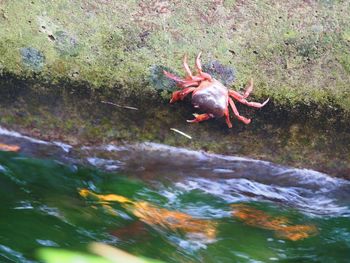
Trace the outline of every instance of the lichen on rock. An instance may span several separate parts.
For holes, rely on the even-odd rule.
[[[38,71],[42,69],[44,65],[45,58],[43,54],[43,53],[36,49],[31,47],[27,47],[25,48],[21,48],[20,51],[22,58],[23,64],[31,69],[35,71]]]

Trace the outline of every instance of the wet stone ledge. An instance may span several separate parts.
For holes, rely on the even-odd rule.
[[[241,156],[270,161],[280,164],[303,168],[308,168],[335,176],[349,178],[350,166],[350,128],[345,113],[333,109],[308,106],[304,105],[288,109],[277,106],[273,101],[260,110],[249,108],[243,105],[237,105],[242,115],[252,118],[252,124],[246,125],[233,118],[233,129],[228,129],[223,118],[211,120],[198,124],[190,124],[185,121],[191,118],[194,111],[189,99],[172,105],[157,96],[126,99],[122,100],[117,91],[111,92],[94,91],[88,93],[86,88],[62,83],[57,86],[41,84],[28,80],[19,80],[9,76],[0,80],[0,125],[43,140],[52,141],[61,141],[74,146],[110,144],[120,145],[148,141],[227,155]],[[171,130],[173,127],[192,136],[191,140]],[[102,101],[111,102],[120,106],[102,103]]]

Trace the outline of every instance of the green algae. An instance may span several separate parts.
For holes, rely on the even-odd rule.
[[[181,64],[182,55],[187,53],[192,62],[198,51],[203,51],[203,62],[217,60],[236,69],[237,75],[235,88],[240,90],[251,76],[256,80],[255,96],[258,100],[269,96],[278,104],[284,105],[311,102],[323,105],[334,103],[349,112],[350,106],[344,94],[349,92],[349,64],[347,51],[350,46],[348,38],[350,22],[349,16],[350,4],[345,1],[313,1],[300,3],[296,1],[272,1],[268,0],[244,2],[236,1],[197,1],[189,3],[181,0],[175,2],[150,0],[121,2],[105,1],[67,1],[51,2],[36,0],[30,2],[5,0],[1,2],[0,19],[3,25],[0,29],[0,72],[14,74],[20,78],[35,77],[37,81],[44,80],[53,83],[68,82],[79,83],[89,89],[120,89],[120,96],[153,96],[160,85],[152,82],[152,67],[156,66],[172,68],[175,72],[183,72]],[[32,48],[43,54],[45,61],[42,67],[30,68],[21,55],[20,49]]]
[[[349,73],[350,73],[350,54],[348,53],[344,53],[346,54],[342,54],[340,58],[339,57],[340,62],[344,69],[345,70]]]

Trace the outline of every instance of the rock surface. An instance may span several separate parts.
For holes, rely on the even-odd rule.
[[[323,106],[329,105],[350,112],[350,2],[331,0],[289,1],[258,0],[241,1],[237,0],[193,1],[178,0],[174,1],[160,0],[127,1],[93,0],[65,0],[48,2],[44,0],[21,1],[17,0],[1,0],[0,5],[0,67],[2,74],[11,73],[21,78],[34,77],[53,83],[64,81],[78,83],[92,89],[116,88],[122,96],[144,93],[154,96],[163,85],[165,90],[169,86],[155,83],[154,67],[167,67],[182,74],[181,61],[183,54],[187,53],[192,61],[199,50],[203,52],[203,63],[211,63],[215,61],[234,69],[237,74],[235,89],[240,90],[249,78],[254,77],[256,85],[254,93],[256,98],[271,97],[275,104],[288,106],[319,104]]]

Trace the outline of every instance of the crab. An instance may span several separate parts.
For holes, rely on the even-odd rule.
[[[233,99],[248,106],[256,108],[260,108],[264,106],[268,103],[269,99],[268,99],[262,103],[252,102],[247,101],[246,99],[253,90],[253,80],[251,79],[248,83],[245,91],[243,95],[233,90],[229,89],[220,82],[207,73],[203,72],[200,59],[201,51],[196,58],[195,64],[197,75],[193,75],[187,63],[187,55],[184,56],[183,65],[186,72],[186,77],[183,79],[169,72],[164,71],[165,76],[175,81],[180,90],[173,92],[170,103],[183,100],[186,96],[192,93],[192,103],[194,107],[205,113],[199,114],[193,114],[195,118],[191,120],[186,121],[192,123],[201,122],[213,118],[219,118],[225,116],[226,122],[229,128],[232,128],[232,124],[230,120],[229,108],[230,106],[237,119],[248,125],[252,120],[240,115],[234,103]]]

